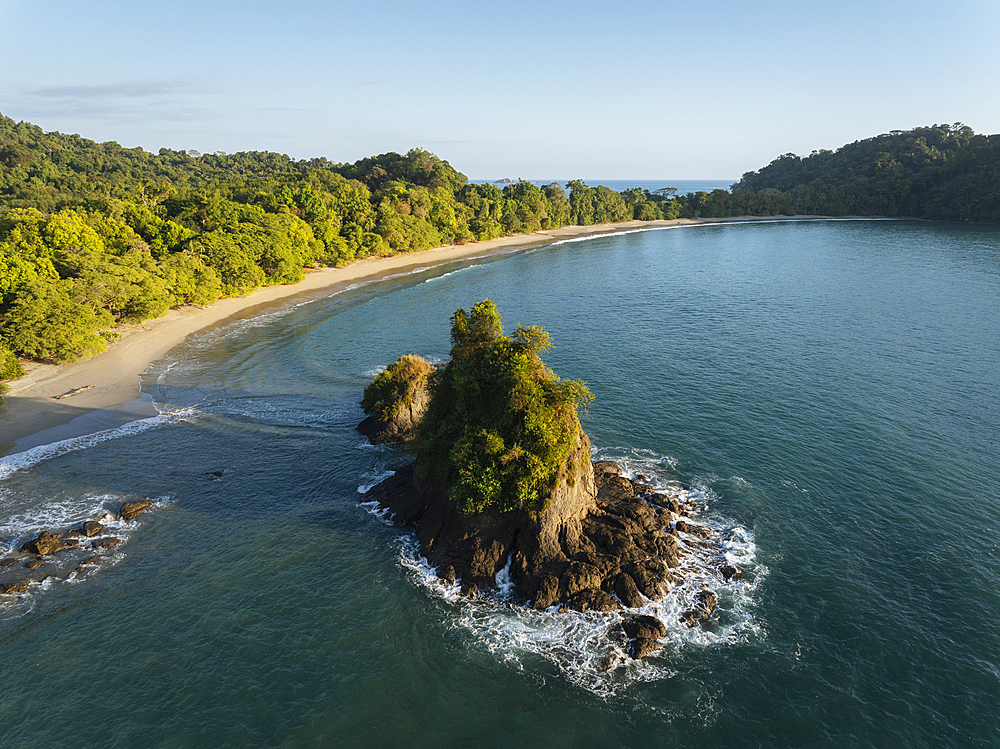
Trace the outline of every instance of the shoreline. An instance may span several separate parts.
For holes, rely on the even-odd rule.
[[[336,294],[358,284],[376,282],[392,276],[436,267],[454,261],[509,254],[548,245],[561,240],[594,237],[606,234],[699,225],[764,222],[832,220],[821,216],[747,216],[715,219],[684,219],[628,222],[583,226],[570,226],[461,245],[447,245],[427,250],[356,261],[343,267],[309,271],[301,282],[289,285],[265,286],[245,296],[223,298],[206,307],[187,305],[171,309],[167,315],[143,323],[115,328],[122,336],[103,353],[71,363],[53,364],[27,363],[27,375],[8,382],[10,389],[0,410],[0,457],[12,454],[37,446],[114,428],[128,422],[157,415],[151,398],[140,393],[140,377],[150,365],[190,338],[242,319],[249,319]],[[78,388],[89,388],[75,396],[56,398]]]

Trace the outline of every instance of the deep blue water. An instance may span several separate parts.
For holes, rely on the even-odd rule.
[[[65,579],[72,566],[40,568],[54,577],[0,603],[0,742],[5,746],[475,746],[994,747],[1000,745],[1000,554],[1000,228],[912,222],[832,221],[686,227],[566,242],[499,259],[471,261],[386,281],[210,333],[174,351],[143,378],[163,415],[115,432],[41,448],[0,460],[0,550],[19,545],[36,530],[85,518],[137,495],[158,499],[155,509],[116,532],[127,541],[91,572]],[[659,612],[671,627],[659,657],[605,674],[593,669],[605,621],[596,615],[528,614],[499,600],[461,601],[426,573],[408,538],[359,506],[359,490],[406,458],[391,450],[368,447],[355,432],[362,389],[377,370],[405,352],[442,360],[448,353],[448,316],[487,297],[496,301],[507,325],[541,324],[556,343],[545,359],[560,376],[585,379],[597,398],[583,420],[599,457],[614,457],[657,481],[680,480],[707,506],[700,520],[725,533],[748,578],[720,589],[721,611],[706,629],[681,627],[669,600]]]

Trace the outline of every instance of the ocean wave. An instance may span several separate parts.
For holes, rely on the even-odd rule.
[[[425,280],[419,283],[424,284],[435,282],[473,268],[482,267],[482,263],[476,263],[441,274]]]
[[[371,279],[360,281],[349,285],[344,288],[341,293],[355,290],[385,281],[397,279],[417,274],[431,270],[433,266],[423,266],[407,271]]]
[[[395,475],[395,471],[390,469],[377,469],[365,473],[361,484],[357,487],[357,491],[361,494],[366,494],[372,488],[391,476]],[[362,503],[367,506],[372,503]],[[376,513],[381,517],[380,513]]]
[[[679,577],[662,601],[646,600],[641,608],[607,613],[581,612],[535,611],[513,601],[508,566],[497,575],[497,589],[471,598],[462,595],[459,582],[442,579],[419,552],[419,544],[412,533],[403,533],[398,540],[399,562],[414,582],[446,606],[445,626],[458,627],[478,648],[520,669],[535,669],[538,658],[553,665],[566,680],[604,699],[626,691],[636,683],[666,679],[676,675],[674,664],[679,653],[695,648],[710,648],[758,641],[766,635],[757,615],[759,586],[769,570],[757,561],[753,531],[708,508],[718,497],[707,485],[683,486],[675,477],[676,459],[649,451],[626,448],[611,448],[595,451],[594,460],[616,460],[626,474],[681,502],[696,501],[700,509],[684,522],[711,530],[709,544],[696,534],[681,533],[682,566],[674,571]],[[661,650],[644,660],[633,660],[624,653],[624,641],[617,633],[624,618],[636,614],[652,615],[664,624],[668,633],[661,640]],[[719,596],[714,613],[706,625],[689,627],[683,620],[684,614],[700,605],[699,596],[707,586]],[[363,493],[393,472],[369,471],[358,490]],[[386,511],[373,501],[361,505],[385,524],[392,525]],[[743,576],[724,579],[719,569],[724,563],[740,568]]]
[[[115,428],[34,447],[27,450],[0,458],[0,481],[7,479],[16,472],[28,469],[42,462],[64,454],[93,447],[115,439],[132,436],[160,426],[184,422],[190,422],[197,418],[199,412],[192,408],[187,408],[161,413],[156,416],[129,422]]]

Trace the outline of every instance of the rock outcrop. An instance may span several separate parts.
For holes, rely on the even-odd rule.
[[[444,580],[457,581],[468,596],[510,581],[519,600],[538,610],[602,612],[641,608],[664,597],[680,576],[682,549],[710,546],[708,529],[682,519],[693,507],[678,490],[662,496],[647,485],[624,476],[613,461],[592,463],[589,440],[579,424],[578,411],[593,397],[581,381],[559,379],[537,355],[552,343],[542,328],[520,326],[511,337],[504,336],[494,304],[486,299],[467,313],[460,309],[452,316],[452,361],[437,370],[417,356],[401,356],[365,389],[362,405],[370,415],[357,428],[373,442],[409,446],[420,433],[417,461],[371,489],[366,496],[386,510],[395,524],[415,526],[420,552]],[[632,617],[625,629],[628,655],[641,658],[653,651],[666,631],[654,617]],[[707,620],[715,605],[714,593],[706,590],[683,620],[690,625]]]
[[[634,659],[644,658],[659,649],[659,640],[667,635],[667,628],[659,619],[646,615],[638,615],[627,618],[622,622],[621,627],[627,639],[625,647],[626,653]]]
[[[417,426],[427,409],[430,402],[428,378],[434,367],[420,357],[410,355],[402,357],[384,372],[378,376],[367,391],[363,405],[370,414],[357,427],[357,431],[367,437],[374,444],[386,443],[401,447],[409,447],[415,438]]]
[[[120,519],[127,521],[131,521],[147,510],[152,506],[152,501],[143,499],[124,503],[121,507],[119,514]]]
[[[30,578],[12,574],[8,570],[22,561],[25,569],[35,570],[45,565],[47,570],[56,572],[69,570],[69,574],[80,574],[99,562],[100,556],[90,556],[78,561],[81,557],[73,553],[89,549],[106,552],[124,543],[122,538],[107,535],[106,524],[115,522],[116,516],[104,512],[99,518],[86,521],[72,528],[58,531],[46,530],[21,545],[17,556],[0,559],[0,595],[14,595],[26,592],[31,582],[40,582],[48,576]],[[146,498],[123,503],[119,510],[118,519],[131,521],[152,507],[154,503]],[[86,545],[82,542],[93,539]]]
[[[463,591],[495,589],[497,574],[507,568],[518,595],[536,609],[564,607],[582,611],[606,611],[643,606],[649,600],[659,600],[671,587],[681,556],[672,522],[690,509],[693,503],[682,505],[653,492],[651,488],[620,475],[620,468],[612,462],[590,463],[587,438],[582,433],[574,461],[580,468],[560,481],[549,508],[537,517],[514,513],[492,514],[462,514],[449,499],[447,488],[414,476],[412,464],[370,490],[367,496],[388,510],[394,524],[415,526],[421,552],[444,579],[460,579]]]

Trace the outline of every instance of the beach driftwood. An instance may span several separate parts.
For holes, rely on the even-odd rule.
[[[80,393],[94,388],[96,386],[92,384],[73,389],[62,394],[55,396],[55,399],[64,399],[76,395]]]

